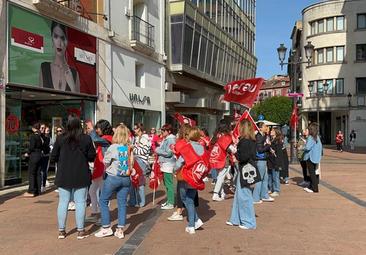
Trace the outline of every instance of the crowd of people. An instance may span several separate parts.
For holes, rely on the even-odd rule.
[[[272,202],[280,195],[281,183],[289,184],[287,148],[284,143],[284,136],[278,127],[270,128],[262,122],[255,124],[246,119],[236,123],[229,123],[225,120],[220,121],[214,134],[210,138],[206,130],[182,122],[176,133],[171,124],[164,124],[158,133],[154,127],[147,134],[142,123],[136,123],[132,129],[122,122],[113,128],[107,120],[99,120],[95,125],[89,121],[83,127],[79,117],[69,116],[65,129],[57,127],[57,138],[52,142],[45,125],[35,124],[32,129],[33,133],[30,138],[29,159],[29,189],[25,196],[35,196],[40,195],[47,179],[47,173],[40,169],[49,162],[54,163],[57,168],[55,182],[59,196],[57,215],[58,221],[59,239],[64,239],[67,235],[65,225],[71,202],[75,211],[77,239],[84,239],[89,235],[85,230],[85,222],[90,222],[101,226],[95,237],[105,237],[114,235],[118,238],[124,238],[127,206],[134,207],[144,207],[147,203],[145,197],[146,192],[145,187],[149,173],[159,167],[166,194],[166,200],[161,206],[161,210],[174,210],[168,221],[182,221],[185,210],[188,223],[185,232],[193,234],[204,225],[197,212],[199,205],[199,191],[205,189],[209,176],[214,186],[212,200],[216,202],[224,201],[228,192],[234,193],[231,212],[226,223],[231,226],[237,226],[243,229],[256,229],[255,205],[265,202]],[[301,136],[297,147],[299,160],[303,169],[304,179],[302,184],[307,193],[319,192],[319,165],[322,153],[322,145],[318,135],[318,125],[312,122]],[[118,223],[115,231],[111,228],[110,201],[115,193],[118,207]],[[91,204],[90,215],[85,217],[89,200]]]

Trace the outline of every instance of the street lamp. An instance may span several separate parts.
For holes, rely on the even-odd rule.
[[[323,87],[322,91],[321,89],[320,91],[318,84],[316,89],[317,106],[317,122],[319,126],[320,116],[320,109],[319,105],[320,97],[326,94],[327,94],[329,84],[324,80]],[[308,87],[310,95],[313,93],[313,86],[315,86],[311,83],[309,83]]]
[[[352,94],[349,92],[347,96],[348,100],[348,106],[351,107],[351,104]]]
[[[294,67],[290,69],[293,70],[292,89],[290,90],[294,93],[293,100],[293,106],[295,107],[297,100],[299,96],[296,92],[297,80],[297,69],[298,65],[306,63],[310,67],[314,49],[314,47],[309,40],[305,46],[304,45],[305,54],[307,61],[301,61],[301,57],[297,54],[295,50],[292,50],[292,53],[290,57],[292,60],[286,63],[285,62],[287,48],[282,43],[277,49],[277,51],[280,63],[281,69],[282,70],[284,65],[290,65]],[[296,148],[297,137],[296,131],[296,125],[292,128],[291,146],[290,163],[297,163]]]

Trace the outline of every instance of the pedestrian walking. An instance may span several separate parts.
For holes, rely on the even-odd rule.
[[[308,186],[310,182],[310,178],[308,174],[307,167],[307,163],[305,159],[304,161],[304,157],[306,142],[306,140],[308,136],[309,132],[310,131],[306,128],[300,135],[297,145],[297,157],[299,161],[302,168],[303,177],[303,181],[299,183],[299,186],[308,187]]]
[[[355,147],[356,139],[356,134],[355,130],[352,130],[349,137],[350,143],[350,147],[351,151],[354,151]]]
[[[155,151],[159,158],[158,159],[160,166],[161,172],[163,172],[164,178],[164,184],[166,188],[167,200],[166,202],[162,204],[161,209],[174,209],[174,191],[173,174],[173,170],[175,166],[176,160],[174,154],[172,150],[172,146],[174,146],[176,142],[176,137],[172,133],[172,127],[170,124],[166,124],[161,128],[163,140],[160,146]]]
[[[88,236],[84,229],[84,224],[88,187],[91,183],[91,176],[88,162],[93,162],[96,156],[96,152],[91,139],[89,135],[83,134],[81,123],[79,118],[70,116],[66,126],[66,132],[58,137],[54,145],[51,156],[51,162],[57,163],[58,169],[56,175],[55,183],[59,191],[59,200],[57,212],[59,233],[58,238],[63,240],[66,236],[66,222],[68,211],[68,205],[72,194],[74,195],[75,207],[75,216],[77,231],[78,232],[77,239],[83,239]]]
[[[116,129],[112,140],[112,144],[107,150],[104,157],[104,162],[106,166],[106,175],[100,197],[101,219],[102,228],[94,235],[97,237],[104,237],[113,235],[113,231],[110,224],[110,213],[108,204],[112,196],[115,192],[117,196],[118,214],[118,224],[116,229],[114,235],[120,239],[124,238],[124,234],[123,229],[126,223],[126,213],[127,197],[130,189],[131,183],[130,177],[133,172],[133,162],[134,162],[129,130],[125,125],[119,125]]]
[[[44,192],[49,185],[47,180],[48,174],[50,156],[51,146],[50,148],[51,139],[50,128],[45,124],[41,124],[40,130],[41,134],[41,138],[43,142],[42,147],[41,168],[41,173],[42,181],[41,192]]]
[[[322,153],[322,144],[320,138],[318,134],[319,131],[317,123],[311,123],[308,128],[309,130],[309,135],[306,142],[304,158],[307,162],[307,168],[309,172],[310,178],[310,183],[309,187],[305,187],[304,190],[309,193],[319,192],[318,186],[319,182],[319,173],[317,173],[321,159]]]
[[[337,150],[341,152],[343,152],[343,148],[344,136],[341,130],[339,130],[336,136],[336,140],[335,138],[336,142]]]
[[[32,127],[32,132],[33,132],[30,136],[29,141],[29,145],[28,152],[24,156],[29,157],[28,166],[29,185],[28,190],[24,195],[26,197],[33,197],[37,196],[41,194],[41,175],[40,171],[42,154],[43,144],[40,131],[40,123],[35,123]]]
[[[247,120],[242,120],[239,125],[239,142],[237,146],[237,159],[239,162],[239,170],[236,176],[236,188],[233,201],[230,219],[226,223],[227,225],[234,226],[238,226],[242,229],[256,229],[256,221],[251,186],[244,182],[244,178],[243,174],[241,170],[246,164],[251,164],[251,166],[256,167],[256,140],[253,126],[251,122]]]

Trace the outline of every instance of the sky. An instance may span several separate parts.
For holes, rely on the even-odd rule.
[[[290,39],[291,33],[296,21],[302,19],[301,11],[308,6],[315,3],[321,2],[321,0],[257,0],[256,5],[256,57],[258,58],[257,71],[257,77],[262,77],[267,79],[276,74],[287,74],[287,68],[285,65],[282,71],[278,59],[277,49],[282,42],[288,48],[286,58],[288,57],[288,53],[291,46],[291,41]]]

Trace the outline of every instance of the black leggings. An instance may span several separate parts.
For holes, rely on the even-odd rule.
[[[307,161],[302,160],[301,159],[300,164],[302,168],[303,176],[304,181],[309,182],[310,182],[310,178],[307,173]]]
[[[34,152],[30,154],[30,156],[28,164],[29,184],[28,192],[35,195],[40,195],[41,191],[41,154],[38,152]]]
[[[307,167],[309,171],[310,179],[310,189],[311,189],[315,192],[319,192],[318,188],[319,180],[319,175],[315,175],[317,174],[315,173],[317,164],[314,164],[314,163],[309,160],[311,159],[307,160]]]

